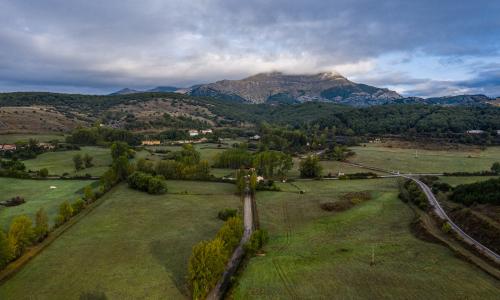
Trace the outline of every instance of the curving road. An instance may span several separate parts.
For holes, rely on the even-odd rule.
[[[371,167],[359,164],[349,163],[352,165],[363,168],[382,172],[387,173],[412,180],[417,183],[426,196],[432,208],[436,214],[438,216],[443,220],[449,223],[453,231],[461,237],[463,241],[470,245],[474,247],[481,253],[496,263],[500,265],[500,255],[496,253],[479,242],[470,236],[462,230],[459,226],[454,223],[441,206],[430,188],[423,182],[413,176],[429,175],[427,174],[400,174],[395,172],[389,171],[379,168]],[[439,175],[437,174],[431,174],[434,175]]]

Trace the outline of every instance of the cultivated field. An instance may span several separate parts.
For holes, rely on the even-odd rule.
[[[109,148],[95,147],[90,146],[88,147],[81,147],[81,150],[47,152],[40,155],[33,159],[23,161],[27,169],[35,171],[44,168],[48,169],[50,175],[60,175],[67,173],[70,175],[81,175],[90,174],[94,176],[98,176],[104,173],[108,168],[112,161]],[[74,167],[73,158],[75,154],[82,154],[80,155],[88,154],[93,157],[93,162],[94,166],[89,168],[84,169],[77,172]]]
[[[257,202],[262,227],[270,231],[270,240],[265,249],[266,255],[252,258],[244,271],[232,294],[235,299],[306,299],[310,298],[325,299],[468,299],[495,299],[500,292],[500,284],[471,264],[456,258],[452,252],[443,246],[419,240],[410,231],[410,224],[414,217],[412,210],[398,199],[395,180],[391,179],[377,180],[325,181],[296,182],[300,189],[305,190],[305,194],[286,192],[261,192],[257,194]],[[334,201],[343,193],[353,191],[371,191],[373,199],[343,212],[327,212],[320,209],[319,204],[324,201]],[[376,264],[371,267],[372,253]],[[295,186],[285,190],[294,191]]]
[[[188,289],[186,285],[187,265],[192,246],[202,240],[212,238],[223,223],[216,218],[218,210],[228,207],[238,208],[240,204],[239,198],[234,196],[235,186],[230,184],[215,183],[168,181],[169,193],[161,196],[152,196],[142,192],[131,190],[124,184],[119,186],[107,194],[104,202],[81,221],[72,227],[12,278],[0,286],[0,299],[77,299],[83,296],[106,296],[110,299],[183,299],[188,297]]]
[[[447,172],[470,171],[476,171],[489,170],[493,163],[500,160],[500,147],[490,147],[485,150],[445,150],[441,151],[437,150],[432,150],[393,148],[385,147],[378,145],[367,144],[366,147],[352,147],[356,155],[347,159],[350,161],[378,167],[390,170],[398,170],[402,172],[410,172],[423,173],[430,172],[434,173]]]
[[[85,180],[30,180],[7,178],[0,178],[0,200],[6,200],[16,196],[22,196],[26,201],[26,203],[13,207],[6,207],[0,206],[0,227],[6,230],[13,217],[18,215],[27,214],[33,219],[38,209],[43,207],[48,214],[50,223],[52,226],[54,218],[57,214],[59,205],[66,200],[73,202],[76,198],[81,197],[83,188],[88,185],[93,183],[93,181]],[[55,186],[57,189],[50,189],[51,186]]]

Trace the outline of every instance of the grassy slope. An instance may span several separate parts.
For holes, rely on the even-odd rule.
[[[252,258],[234,292],[234,299],[260,298],[264,299],[317,298],[360,299],[454,299],[461,298],[494,299],[500,291],[500,284],[472,265],[458,259],[445,247],[419,240],[410,233],[409,225],[413,218],[413,212],[396,197],[395,181],[381,180],[338,181],[317,181],[296,183],[307,193],[303,194],[262,192],[257,195],[261,225],[270,231],[270,242],[265,248],[266,256]],[[343,213],[328,213],[321,210],[317,204],[328,199],[332,202],[345,191],[373,190],[374,199]],[[376,265],[370,266],[372,246],[374,250]]]
[[[86,180],[27,180],[7,178],[0,178],[0,190],[1,200],[6,200],[16,196],[25,197],[26,203],[13,207],[0,207],[0,228],[6,229],[12,218],[17,215],[26,214],[33,217],[38,209],[42,207],[47,211],[51,225],[55,216],[56,216],[59,204],[66,200],[73,201],[82,195],[76,193],[87,185],[92,184],[92,181]],[[56,186],[56,189],[50,189],[49,186]]]
[[[403,172],[443,172],[474,171],[489,170],[492,164],[496,161],[500,161],[500,147],[490,147],[483,151],[443,151],[419,150],[415,159],[415,149],[411,149],[391,148],[368,144],[366,147],[351,147],[356,153],[356,155],[348,159],[353,162],[363,163],[370,166],[375,166],[391,170],[399,170]]]
[[[106,201],[52,244],[17,274],[0,287],[0,299],[28,299],[36,294],[37,299],[77,299],[84,292],[104,292],[109,299],[179,299],[186,298],[187,290],[185,278],[187,274],[187,264],[192,246],[200,240],[212,238],[223,223],[216,218],[218,210],[227,207],[238,207],[240,203],[238,198],[233,195],[235,185],[194,182],[180,182],[168,181],[170,191],[177,192],[188,189],[190,193],[202,194],[217,193],[217,197],[198,195],[188,195],[168,194],[160,196],[153,196],[128,189],[125,185],[120,186],[110,194],[106,195]]]
[[[54,133],[55,134],[6,134],[0,135],[0,144],[5,143],[14,143],[19,141],[23,141],[27,142],[28,140],[32,138],[37,140],[40,142],[47,142],[51,140],[55,140],[64,141],[66,137],[62,134],[58,134]]]
[[[23,161],[29,170],[38,170],[42,168],[46,168],[49,170],[49,174],[54,175],[61,175],[64,173],[68,173],[71,175],[84,175],[88,173],[95,176],[98,176],[104,173],[108,168],[111,163],[111,157],[109,148],[93,147],[82,147],[81,150],[69,151],[48,152],[40,155],[37,158]],[[87,153],[93,157],[93,162],[94,166],[77,172],[74,170],[73,156],[80,153],[82,156]]]

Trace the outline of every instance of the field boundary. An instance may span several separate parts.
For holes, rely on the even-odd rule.
[[[207,296],[206,300],[217,300],[222,299],[230,287],[231,285],[232,278],[237,271],[245,255],[245,251],[244,247],[250,238],[255,228],[256,223],[255,222],[256,215],[254,212],[254,208],[256,208],[255,199],[248,187],[248,181],[247,183],[247,187],[245,191],[243,210],[244,218],[244,232],[239,244],[233,253],[227,264],[224,272],[216,285]]]
[[[115,186],[104,195],[94,202],[87,206],[88,207],[59,227],[50,232],[46,239],[45,239],[40,243],[34,246],[29,248],[24,254],[17,259],[7,265],[7,267],[0,272],[0,285],[13,276],[22,269],[25,265],[39,254],[60,236],[70,228],[77,223],[105,201],[107,197],[108,193],[113,193],[117,187]]]

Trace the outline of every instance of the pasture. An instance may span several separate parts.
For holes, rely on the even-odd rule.
[[[488,170],[494,162],[500,161],[500,147],[489,147],[484,150],[475,149],[471,150],[431,150],[400,148],[391,148],[378,145],[367,144],[366,146],[350,147],[356,154],[348,159],[350,162],[361,163],[370,166],[382,168],[388,170],[398,170],[402,172],[429,173],[454,172],[464,171],[468,172]]]
[[[188,259],[193,245],[202,240],[212,238],[223,223],[217,219],[217,212],[224,208],[238,208],[241,200],[234,195],[235,185],[219,183],[168,181],[169,194],[155,196],[129,189],[125,184],[120,185],[104,196],[104,202],[87,216],[72,227],[29,263],[16,275],[0,286],[0,299],[75,299],[86,296],[105,296],[109,299],[184,299],[189,297],[186,281]]]
[[[0,206],[0,228],[7,229],[13,217],[24,214],[28,215],[33,219],[39,208],[43,207],[48,215],[51,226],[54,219],[57,214],[59,205],[66,200],[73,202],[76,198],[81,197],[83,188],[88,185],[93,183],[93,181],[85,180],[31,180],[7,178],[0,178],[0,189],[1,201],[6,200],[16,196],[20,196],[24,198],[26,203],[18,206],[10,207],[6,207]],[[57,189],[50,189],[51,186],[55,186]]]
[[[87,146],[89,147],[81,147],[81,150],[62,151],[52,152],[47,152],[37,156],[36,158],[23,161],[27,169],[34,171],[44,168],[48,169],[50,175],[62,175],[67,172],[70,176],[77,175],[91,174],[93,176],[98,176],[103,174],[108,168],[112,161],[110,149],[101,147]],[[74,167],[73,158],[77,154],[83,155],[88,154],[93,157],[93,167],[88,168],[78,171],[76,171]]]
[[[442,176],[438,179],[442,182],[448,183],[452,186],[456,186],[462,184],[468,184],[477,182],[484,181],[491,179],[498,178],[498,176],[446,176]]]
[[[459,259],[444,246],[419,240],[410,231],[410,224],[415,216],[412,210],[397,198],[396,180],[391,179],[330,181],[302,181],[296,183],[306,194],[293,193],[294,188],[290,188],[285,192],[258,192],[257,199],[261,226],[269,231],[271,241],[264,247],[265,255],[253,257],[249,262],[232,292],[233,299],[305,299],[309,298],[368,299],[456,299],[460,298],[495,299],[500,292],[500,283],[471,264]],[[343,212],[327,212],[320,209],[319,204],[324,201],[335,201],[344,193],[354,191],[370,191],[374,198]],[[375,263],[371,266],[372,254]]]

